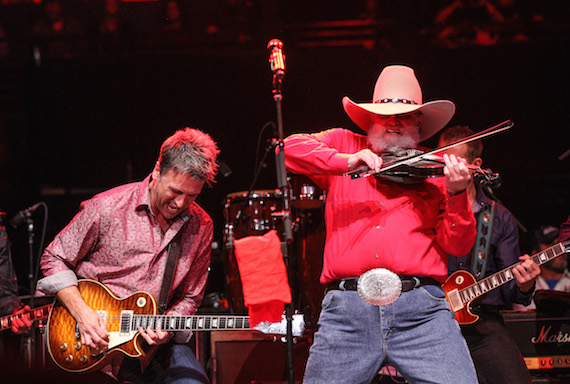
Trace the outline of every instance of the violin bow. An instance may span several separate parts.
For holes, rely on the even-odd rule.
[[[513,127],[514,123],[510,120],[506,120],[506,121],[486,129],[480,132],[471,135],[452,143],[423,153],[411,156],[395,162],[383,168],[381,168],[379,172],[374,173],[370,173],[370,168],[366,167],[359,170],[346,173],[342,176],[349,176],[353,179],[371,176],[383,173],[399,166],[412,164],[415,162],[435,153],[439,152],[473,141],[481,139],[500,133]]]

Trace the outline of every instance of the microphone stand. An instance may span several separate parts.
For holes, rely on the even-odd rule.
[[[34,222],[31,216],[31,212],[27,211],[26,214],[26,219],[28,235],[29,270],[28,279],[29,279],[30,299],[29,305],[31,309],[35,309],[34,298],[34,292],[35,288],[34,273],[33,248],[34,238]],[[26,347],[26,363],[28,368],[31,369],[32,367],[32,362],[33,352],[35,349],[35,334],[34,329],[32,324],[32,328],[28,332],[25,343]]]
[[[292,220],[290,208],[291,204],[286,172],[284,153],[282,111],[281,101],[282,101],[281,85],[285,74],[283,70],[277,70],[273,75],[273,97],[276,105],[278,136],[276,140],[275,156],[276,162],[277,183],[280,190],[283,204],[283,211],[274,213],[275,216],[281,216],[284,224],[284,229],[281,244],[281,250],[283,255],[289,282],[292,281],[290,263],[290,258],[288,254],[288,244],[293,241]],[[286,338],[287,344],[287,368],[288,384],[294,384],[295,379],[294,370],[293,345],[292,321],[294,309],[292,303],[285,305],[285,312],[287,328]]]

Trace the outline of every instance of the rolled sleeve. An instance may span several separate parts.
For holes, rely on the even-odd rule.
[[[62,271],[43,278],[39,280],[37,285],[37,289],[47,295],[54,295],[60,290],[70,286],[77,285],[78,281],[77,277],[74,272],[70,270],[65,270],[67,271]]]

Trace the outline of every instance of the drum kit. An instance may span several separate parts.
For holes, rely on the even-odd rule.
[[[304,314],[307,327],[316,324],[324,291],[324,287],[319,283],[325,239],[324,216],[325,193],[314,182],[304,175],[290,175],[289,179],[293,220],[294,241],[288,247],[290,283],[293,295],[293,302],[295,309]],[[247,309],[244,305],[240,276],[232,244],[234,239],[255,235],[262,235],[273,228],[280,234],[283,230],[283,221],[275,214],[282,211],[283,202],[280,189],[274,190],[254,190],[248,196],[248,191],[231,193],[226,196],[224,207],[224,247],[223,252],[226,293],[232,312],[239,314],[247,313]]]

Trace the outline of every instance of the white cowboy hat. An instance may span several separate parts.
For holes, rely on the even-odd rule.
[[[378,78],[374,90],[372,103],[355,103],[347,97],[342,98],[343,106],[349,117],[361,128],[367,132],[370,126],[370,118],[372,114],[383,115],[392,115],[403,114],[416,111],[421,111],[423,119],[420,129],[420,142],[426,140],[444,127],[453,117],[455,110],[455,105],[450,100],[440,100],[428,102],[423,105],[422,91],[412,68],[400,65],[392,65],[384,68]]]

